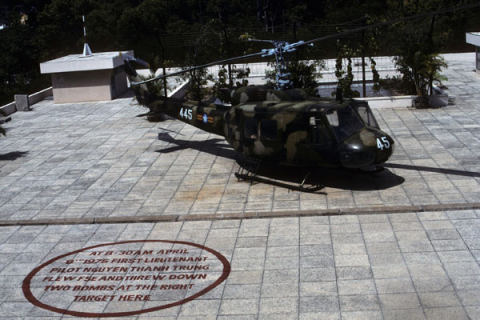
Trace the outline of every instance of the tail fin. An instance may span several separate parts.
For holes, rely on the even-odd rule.
[[[138,82],[142,82],[144,79],[138,74],[134,65],[136,63],[144,66],[148,68],[150,67],[148,63],[140,59],[124,54],[123,57],[127,57],[124,60],[125,67],[125,71],[130,82],[132,89],[135,93],[136,98],[139,104],[146,106],[148,106],[151,99],[151,94],[148,87],[145,83],[138,84]]]
[[[150,110],[146,115],[151,118],[155,118],[162,114],[167,114],[175,108],[175,106],[166,102],[168,101],[172,102],[177,99],[171,99],[161,95],[157,95],[157,90],[151,86],[155,86],[155,82],[145,82],[146,79],[139,75],[134,66],[136,64],[140,64],[149,68],[149,64],[140,59],[129,56],[124,57],[125,71],[131,84],[131,87],[135,94],[138,103],[150,109]]]

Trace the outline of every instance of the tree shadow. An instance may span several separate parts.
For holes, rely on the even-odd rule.
[[[25,156],[28,152],[15,151],[13,152],[6,153],[4,154],[0,154],[0,161],[13,161],[17,159]]]
[[[328,187],[339,189],[360,191],[377,190],[387,189],[401,184],[406,180],[386,169],[379,173],[374,174],[357,170],[351,170],[338,168],[291,166],[285,166],[269,163],[262,163],[257,172],[259,176],[272,180],[273,185],[276,181],[297,186],[301,184],[305,181],[305,186],[310,185],[310,186],[321,185]],[[156,152],[163,153],[170,153],[190,148],[196,150],[236,161],[241,166],[245,165],[243,155],[237,152],[230,147],[223,138],[216,138],[203,141],[192,141],[173,138],[169,133],[159,133],[158,139],[165,142],[171,143],[177,145],[168,148],[156,150]]]

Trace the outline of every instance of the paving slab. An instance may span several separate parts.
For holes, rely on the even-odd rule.
[[[0,138],[0,310],[4,319],[123,318],[132,319],[477,319],[480,313],[480,166],[478,162],[480,139],[479,91],[480,76],[473,72],[475,62],[462,55],[446,55],[451,68],[446,71],[448,92],[457,96],[455,104],[441,109],[388,109],[374,110],[382,128],[395,139],[397,148],[385,171],[375,176],[337,171],[320,178],[326,187],[321,194],[302,193],[269,185],[238,182],[234,175],[238,167],[237,156],[222,139],[176,121],[151,123],[136,115],[145,112],[129,98],[109,102],[55,105],[50,99],[31,106],[33,111],[13,114],[11,121],[3,125],[7,130],[7,138]]]
[[[458,209],[465,205],[480,204],[480,166],[478,162],[480,139],[479,101],[471,96],[480,89],[480,76],[474,72],[473,54],[446,55],[450,68],[444,72],[448,79],[445,83],[449,93],[456,96],[455,104],[444,108],[419,110],[407,108],[374,110],[381,127],[396,140],[396,150],[381,174],[373,175],[341,171],[325,172],[316,177],[327,188],[316,194],[303,193],[260,183],[251,185],[237,180],[233,174],[239,169],[238,156],[223,139],[174,120],[152,123],[137,115],[145,111],[129,97],[108,102],[72,104],[53,104],[53,100],[45,100],[34,105],[32,111],[14,114],[11,121],[4,125],[9,135],[0,139],[0,220],[22,220],[131,217],[157,215],[199,215],[260,212],[297,212],[309,210],[358,209],[410,206],[406,211],[414,211],[414,206],[435,206],[428,210]]]
[[[0,309],[3,319],[115,318],[136,319],[332,319],[368,318],[389,319],[398,317],[412,319],[475,319],[480,308],[480,269],[478,256],[465,239],[476,236],[477,229],[463,227],[480,223],[480,217],[470,215],[461,219],[452,219],[443,212],[403,213],[316,217],[299,217],[144,223],[14,226],[1,228],[0,261]],[[428,217],[430,222],[462,235],[456,242],[461,243],[463,249],[437,250],[433,240],[427,236],[428,229],[421,223],[412,232],[393,227],[407,216],[409,222],[419,222]],[[366,238],[372,228],[371,224],[393,231],[394,238],[367,243]],[[335,228],[346,223],[362,226],[355,232],[337,233]],[[303,234],[313,234],[321,243],[302,242]],[[402,246],[402,239],[408,239],[409,246]],[[425,250],[426,242],[432,250]]]

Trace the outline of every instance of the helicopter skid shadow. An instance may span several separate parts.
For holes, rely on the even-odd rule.
[[[388,170],[385,170],[379,173],[374,174],[357,170],[352,170],[337,168],[315,167],[295,167],[275,165],[270,164],[267,166],[261,166],[257,172],[258,175],[281,181],[286,181],[292,184],[300,185],[306,176],[305,185],[322,185],[325,187],[345,190],[360,191],[384,190],[401,184],[406,180],[402,177],[397,175]]]

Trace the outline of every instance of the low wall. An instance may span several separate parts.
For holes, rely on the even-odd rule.
[[[45,98],[53,95],[53,91],[51,87],[41,91],[28,95],[28,105],[30,106],[35,104],[45,99]],[[4,115],[0,115],[1,116],[10,115],[14,113],[19,110],[17,107],[16,102],[11,102],[13,103],[10,103],[0,107],[0,111],[1,110],[6,114]]]
[[[7,116],[12,114],[17,111],[15,102],[11,102],[13,103],[10,103],[1,107],[0,108],[4,113],[5,114],[0,114],[0,118],[2,116]]]
[[[28,98],[29,104],[30,106],[39,102],[45,99],[45,98],[53,95],[53,91],[52,87],[50,87],[48,88],[33,94],[29,95]]]

